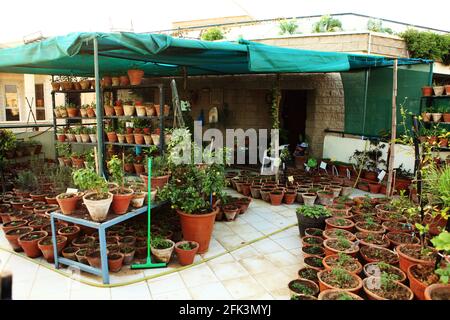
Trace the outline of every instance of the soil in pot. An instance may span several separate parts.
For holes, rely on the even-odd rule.
[[[27,220],[14,220],[9,222],[8,222],[3,225],[2,228],[5,234],[10,230],[13,229],[25,226],[30,222]]]
[[[323,238],[316,236],[304,236],[306,237],[302,237],[302,244],[305,246],[312,245],[316,245],[321,246],[323,242]],[[318,230],[317,228],[316,230]]]
[[[390,241],[383,234],[379,234],[370,232],[359,232],[355,233],[356,237],[360,242],[360,245],[366,246],[373,245],[379,246],[383,247],[388,248],[390,244]]]
[[[132,247],[124,246],[126,247],[121,247],[120,250],[121,253],[124,254],[124,258],[123,263],[125,265],[130,265],[132,262],[134,258],[135,254],[135,249]],[[145,248],[146,250],[146,245]]]
[[[310,256],[305,258],[304,257],[304,261],[305,265],[311,268],[319,271],[324,269],[323,263],[322,260],[323,258],[319,256]]]
[[[414,229],[413,228],[412,224],[394,221],[384,221],[382,224],[383,227],[389,232],[410,232]]]
[[[237,206],[232,204],[228,204],[230,205],[224,205],[222,209],[226,217],[227,221],[233,221],[237,215],[240,211],[240,207]]]
[[[392,251],[382,247],[372,246],[364,246],[360,248],[360,253],[364,260],[368,263],[374,262],[378,262],[382,261],[389,264],[393,265],[397,265],[399,261],[397,254]]]
[[[319,271],[320,270],[309,267],[304,267],[298,270],[298,275],[300,279],[303,279],[310,280],[318,284],[318,279],[317,274]]]
[[[47,236],[38,242],[38,246],[47,262],[52,263],[54,262],[54,250],[53,241],[51,236]],[[56,236],[57,245],[57,249],[58,255],[62,253],[61,252],[66,245],[67,243],[67,237],[63,236]]]
[[[175,244],[175,251],[177,255],[179,263],[183,266],[192,264],[194,262],[195,256],[198,250],[199,245],[195,242],[191,241],[181,241]]]
[[[62,193],[57,196],[56,199],[60,207],[63,214],[68,215],[72,214],[72,212],[76,210],[78,203],[81,198],[80,194],[76,193]]]
[[[76,226],[66,226],[61,228],[57,230],[58,235],[64,236],[67,238],[67,242],[70,243],[79,235],[80,231],[80,227]]]
[[[109,253],[107,257],[108,257],[108,267],[110,272],[119,272],[122,268],[124,257],[125,256],[121,253],[116,253]]]
[[[88,247],[95,242],[95,238],[94,237],[83,235],[85,236],[83,236],[73,239],[73,241],[71,242],[74,247],[82,248],[86,248]]]
[[[118,243],[119,247],[134,247],[136,242],[136,237],[132,236],[122,236],[124,237],[120,237]]]
[[[305,235],[308,236],[320,237],[323,238],[323,231],[322,229],[314,228],[306,228],[305,231]]]
[[[89,263],[86,256],[88,252],[89,249],[87,248],[81,248],[75,253],[76,259],[77,257],[78,262],[89,265]]]
[[[419,244],[420,242],[419,238],[409,233],[408,233],[393,231],[394,232],[389,232],[386,234],[386,238],[390,241],[391,245],[392,250],[393,249],[399,245],[404,244]]]
[[[344,253],[355,257],[359,250],[359,248],[357,244],[352,242],[348,240],[343,237],[338,237],[340,238],[336,238],[326,239],[323,244],[325,253],[325,255],[334,255],[340,253]]]
[[[343,204],[334,204],[332,205],[327,207],[327,209],[331,212],[334,217],[350,218],[352,217],[352,213],[350,212],[351,208],[351,206],[347,206]]]
[[[33,231],[33,228],[29,227],[17,227],[19,228],[14,228],[9,230],[5,232],[5,236],[14,251],[18,252],[23,251],[22,246],[19,244],[18,239],[22,236]]]
[[[419,300],[425,300],[425,290],[427,286],[434,284],[439,282],[439,276],[435,272],[434,266],[416,264],[410,266],[407,271],[408,278],[410,283],[410,287],[411,289]]]
[[[358,260],[351,256],[343,253],[338,253],[340,254],[326,256],[323,260],[323,262],[325,269],[341,268],[351,273],[355,274],[359,274],[362,270],[362,268],[363,268],[361,264]]]
[[[315,296],[319,293],[319,289],[318,285],[314,282],[310,280],[302,279],[296,279],[294,280],[293,280],[288,283],[288,287],[293,295],[304,295]]]
[[[425,300],[450,300],[450,285],[448,284],[434,284],[429,286],[428,286],[425,291]],[[450,90],[449,88],[449,92],[450,94]]]
[[[364,221],[358,222],[355,224],[355,228],[360,232],[373,233],[379,234],[383,234],[385,231],[384,227],[381,225],[376,223],[372,220],[367,219]]]
[[[175,243],[168,239],[156,238],[151,240],[151,252],[155,257],[158,261],[165,263],[169,263],[171,256],[175,246]]]
[[[355,225],[351,220],[343,218],[338,218],[334,217],[336,218],[329,218],[325,220],[326,226],[326,231],[327,229],[336,228],[341,229],[349,231],[352,231]]]
[[[319,294],[318,299],[319,300],[363,300],[361,297],[355,294],[343,290],[335,289],[330,289],[324,291]]]
[[[409,244],[405,244],[397,246],[396,250],[399,256],[400,264],[400,269],[406,273],[410,266],[414,264],[418,264],[434,266],[437,258],[437,254],[436,250],[430,247],[423,248],[421,245]]]
[[[325,254],[324,250],[321,246],[315,245],[303,245],[301,249],[304,257],[313,256],[324,256]]]
[[[88,250],[87,255],[86,253],[86,258],[90,266],[96,268],[101,268],[101,257],[100,250]]]
[[[338,238],[343,237],[346,239],[350,241],[354,241],[356,238],[354,234],[346,230],[334,228],[330,228],[332,229],[325,230],[323,231],[323,235],[325,239]]]
[[[370,300],[412,300],[414,296],[411,290],[407,287],[394,279],[397,277],[391,277],[394,275],[382,274],[382,277],[370,277],[363,280],[363,284],[364,290],[368,296]]]
[[[63,257],[64,257],[71,260],[76,261],[76,253],[81,249],[77,247],[67,247],[63,249],[62,252]]]
[[[336,268],[328,270],[324,270],[318,273],[320,292],[329,289],[339,289],[352,292],[358,292],[362,287],[362,280],[356,275],[344,270],[345,269]]]
[[[29,233],[28,233],[21,236],[18,240],[18,242],[21,246],[27,256],[31,258],[36,258],[42,255],[42,253],[38,246],[38,242],[42,239],[46,237],[48,234],[44,231],[34,231]]]
[[[381,277],[381,276],[383,272],[388,274],[395,275],[397,279],[397,281],[402,282],[406,281],[406,274],[400,269],[384,262],[375,262],[373,263],[369,263],[364,266],[363,270],[366,277],[374,276],[375,277]]]

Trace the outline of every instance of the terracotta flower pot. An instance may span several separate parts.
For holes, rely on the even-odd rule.
[[[250,190],[251,184],[249,183],[242,183],[241,186],[241,193],[245,196],[249,196],[250,194]]]
[[[341,229],[349,231],[352,231],[355,225],[356,224],[352,221],[348,219],[342,218],[329,218],[325,220],[326,225],[326,229],[330,229],[334,228]],[[343,221],[342,222],[342,223],[339,222]]]
[[[72,212],[76,210],[78,203],[81,199],[81,194],[68,194],[62,193],[64,194],[59,194],[56,198],[57,202],[60,207],[63,214],[68,215],[72,214]]]
[[[121,105],[117,106],[114,106],[115,115],[118,116],[122,116],[124,115],[124,111],[123,106],[119,106]]]
[[[194,241],[199,244],[199,248],[198,253],[204,253],[208,250],[216,215],[219,210],[219,207],[216,207],[213,212],[205,214],[190,214],[177,210],[180,217],[181,226],[182,230],[183,238],[188,241]]]
[[[109,142],[113,142],[111,143],[117,142],[117,136],[115,132],[107,132],[108,143]]]
[[[340,267],[347,271],[356,275],[360,274],[363,269],[363,267],[360,262],[356,259],[352,259],[349,263],[337,267]],[[338,253],[333,255],[329,255],[325,256],[323,260],[323,264],[325,268],[325,270],[330,270],[336,267],[336,262],[338,262],[339,257]],[[336,261],[333,265],[332,261]]]
[[[140,144],[141,145],[145,144],[144,135],[140,133],[134,133],[134,139],[136,144]]]
[[[335,287],[332,285],[328,283],[324,282],[324,278],[327,274],[332,272],[332,270],[323,270],[318,273],[319,285],[320,291],[322,292],[329,289],[338,289],[351,292],[356,293],[362,289],[363,283],[360,277],[359,277],[354,274],[345,271],[347,275],[350,275],[354,280],[355,285],[349,288],[343,288]]]
[[[322,292],[318,295],[318,300],[343,300],[343,297],[348,300],[364,300],[359,296],[350,292],[345,291],[337,289],[329,289],[331,290],[326,290]]]
[[[443,122],[450,123],[450,113],[446,112],[444,113],[443,114]],[[449,91],[447,94],[448,95],[450,95],[450,88]]]
[[[127,71],[131,86],[132,85],[140,85],[142,81],[142,79],[144,75],[144,71],[139,69],[131,69]]]
[[[41,251],[44,257],[47,261],[47,262],[52,263],[54,262],[54,248],[51,236],[47,236],[39,241],[38,243],[38,247]],[[58,236],[56,237],[57,245],[57,249],[58,255],[61,253],[62,249],[66,246],[67,242],[67,238],[63,236]]]
[[[100,269],[101,267],[101,259],[100,250],[91,250],[93,251],[88,251],[85,257],[86,257],[87,261],[91,267],[97,268]]]
[[[133,196],[133,191],[130,189],[125,189],[122,191],[127,192],[123,194],[119,193],[113,193],[113,200],[111,206],[114,213],[119,215],[124,214],[128,212],[128,208],[130,205],[131,200]]]
[[[29,221],[25,220],[12,220],[14,221],[10,221],[4,224],[3,223],[2,229],[5,234],[10,230],[26,226],[28,225]]]
[[[233,221],[239,213],[241,209],[238,206],[231,204],[227,205],[224,205],[222,209],[226,217],[227,221]]]
[[[124,111],[124,115],[127,116],[133,116],[135,112],[135,106],[133,105],[126,105],[126,103],[123,107]]]
[[[19,236],[18,242],[21,246],[27,256],[31,258],[36,258],[42,255],[42,253],[38,247],[38,243],[41,239],[45,238],[48,234],[44,231],[34,231],[29,233],[25,234],[20,237]]]
[[[178,259],[178,262],[183,266],[192,264],[194,262],[195,256],[199,248],[199,244],[197,242],[191,241],[180,241],[175,244],[175,251],[177,255]],[[186,243],[195,244],[195,248],[188,250],[180,249],[182,248],[178,247]]]
[[[68,114],[68,117],[77,117],[79,115],[78,108],[67,107],[66,109]]]
[[[146,116],[146,107],[141,105],[140,106],[136,105],[136,112],[137,116]]]
[[[132,262],[134,258],[135,254],[135,249],[132,247],[122,247],[121,249],[120,247],[120,252],[125,255],[124,256],[123,264],[126,265],[130,265]]]
[[[424,294],[425,300],[450,300],[450,284],[432,284],[426,288]],[[450,86],[448,86],[448,95],[450,95]]]
[[[115,110],[113,106],[108,105],[104,105],[104,109],[106,117],[107,116],[114,116],[115,114]]]
[[[124,75],[119,77],[119,82],[120,86],[128,86],[130,83],[130,81],[127,75]]]
[[[394,274],[399,277],[397,281],[401,282],[405,281],[407,277],[405,273],[400,269],[394,266],[386,264],[382,264],[380,268],[379,262],[372,262],[374,263],[369,263],[365,264],[363,270],[366,277],[374,276],[375,277],[381,277],[383,271],[388,273],[389,274]],[[386,267],[390,269],[386,270],[385,269]]]
[[[73,240],[78,237],[79,234],[81,229],[79,228],[81,227],[77,226],[73,225],[74,226],[66,226],[61,228],[57,230],[58,235],[63,236],[67,238],[68,243],[72,243]]]
[[[371,193],[375,193],[375,194],[379,193],[381,188],[381,184],[377,183],[369,183],[369,189]]]
[[[422,87],[422,95],[425,96],[432,96],[433,92],[433,88],[430,86],[426,86]]]
[[[284,202],[287,204],[293,204],[296,198],[297,194],[296,192],[286,192],[284,195]]]
[[[9,230],[5,232],[5,236],[14,251],[18,252],[23,251],[22,247],[19,243],[18,240],[20,237],[33,231],[33,228],[29,227],[20,227],[18,228],[14,228]]]
[[[170,175],[163,175],[165,176],[152,177],[151,180],[151,188],[159,189],[162,188],[168,183]],[[147,185],[148,183],[148,176],[146,175],[141,175],[141,177],[144,181],[144,184]]]
[[[77,247],[67,247],[63,249],[61,253],[62,253],[63,257],[71,260],[76,261],[76,253],[81,249]]]
[[[338,239],[327,239],[323,242],[324,250],[326,256],[335,255],[339,253],[344,253],[353,257],[357,257],[356,256],[359,251],[359,248],[357,244],[350,241],[349,240],[350,246],[349,248],[344,250],[340,250],[331,245],[339,241]]]
[[[276,206],[281,205],[284,195],[284,193],[279,191],[272,191],[270,194],[270,199],[271,205],[272,205]]]
[[[108,263],[109,271],[112,272],[118,272],[121,270],[123,263],[124,259],[124,255],[122,253],[118,252],[114,253],[109,253],[108,256]]]
[[[399,261],[400,269],[405,272],[408,272],[408,270],[411,265],[418,264],[433,266],[434,266],[435,262],[435,259],[431,260],[429,260],[417,259],[406,254],[402,252],[402,250],[407,249],[415,249],[419,250],[421,247],[420,245],[412,244],[402,244],[404,245],[399,245],[396,249],[396,251],[399,257]]]
[[[333,192],[325,191],[319,191],[318,190],[317,195],[319,198],[320,204],[327,206],[329,206],[333,204],[334,195]]]
[[[363,287],[365,292],[370,300],[390,300],[374,292],[373,290],[376,289],[380,288],[381,284],[380,278],[374,277],[368,277],[363,280]],[[410,288],[409,288],[403,284],[397,281],[396,284],[397,288],[405,292],[405,296],[406,296],[404,300],[413,300],[414,296],[414,295]]]

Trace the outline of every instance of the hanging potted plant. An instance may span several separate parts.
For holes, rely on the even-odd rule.
[[[129,79],[131,85],[140,85],[142,81],[144,75],[144,71],[140,69],[132,68],[134,69],[129,69],[127,72]]]
[[[120,186],[110,191],[114,194],[113,195],[112,208],[115,214],[125,214],[128,210],[131,200],[133,196],[133,190],[124,187],[124,172],[122,162],[115,154],[107,164],[110,175],[113,182],[117,183]]]
[[[80,169],[73,172],[73,180],[75,184],[83,190],[87,191],[83,197],[83,201],[87,208],[92,220],[97,222],[101,222],[105,220],[113,198],[112,193],[108,192],[106,180],[98,175],[94,170],[90,168]]]
[[[331,213],[325,207],[316,205],[311,206],[303,205],[296,209],[296,213],[298,222],[299,231],[301,236],[305,236],[305,229],[310,228],[316,228],[323,229],[325,225],[325,219],[331,216]]]

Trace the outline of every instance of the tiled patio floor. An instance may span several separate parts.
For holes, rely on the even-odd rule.
[[[304,265],[300,249],[301,245],[295,212],[297,204],[291,205],[272,206],[261,200],[253,200],[246,213],[233,222],[216,222],[209,251],[201,256],[197,254],[196,261],[200,264],[181,270],[177,270],[180,266],[174,257],[166,269],[131,270],[127,268],[117,274],[111,274],[111,284],[122,285],[109,288],[95,286],[101,284],[101,278],[85,273],[74,272],[72,280],[68,275],[72,273],[66,268],[60,269],[65,275],[59,273],[42,258],[31,261],[20,255],[0,250],[0,270],[13,270],[13,299],[185,299],[290,299],[287,284],[290,280],[297,278],[297,271]],[[0,249],[5,248],[9,250],[9,245],[5,238],[0,236]],[[353,196],[360,195],[361,191],[355,190]],[[80,279],[93,285],[82,283],[76,279]],[[230,189],[229,193],[233,195],[234,191]]]

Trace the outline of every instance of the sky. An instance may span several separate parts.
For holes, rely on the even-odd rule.
[[[197,0],[120,0],[86,0],[66,1],[44,0],[13,0],[2,3],[0,23],[0,43],[22,41],[23,37],[33,33],[40,32],[45,36],[63,35],[70,32],[83,31],[110,31],[111,27],[122,29],[130,28],[132,22],[134,32],[147,32],[165,29],[170,29],[172,21],[180,21],[239,15],[249,15],[255,19],[274,18],[309,15],[351,12],[413,24],[445,30],[450,30],[450,0],[436,0],[426,5],[415,0],[379,0],[375,1],[353,0]]]

